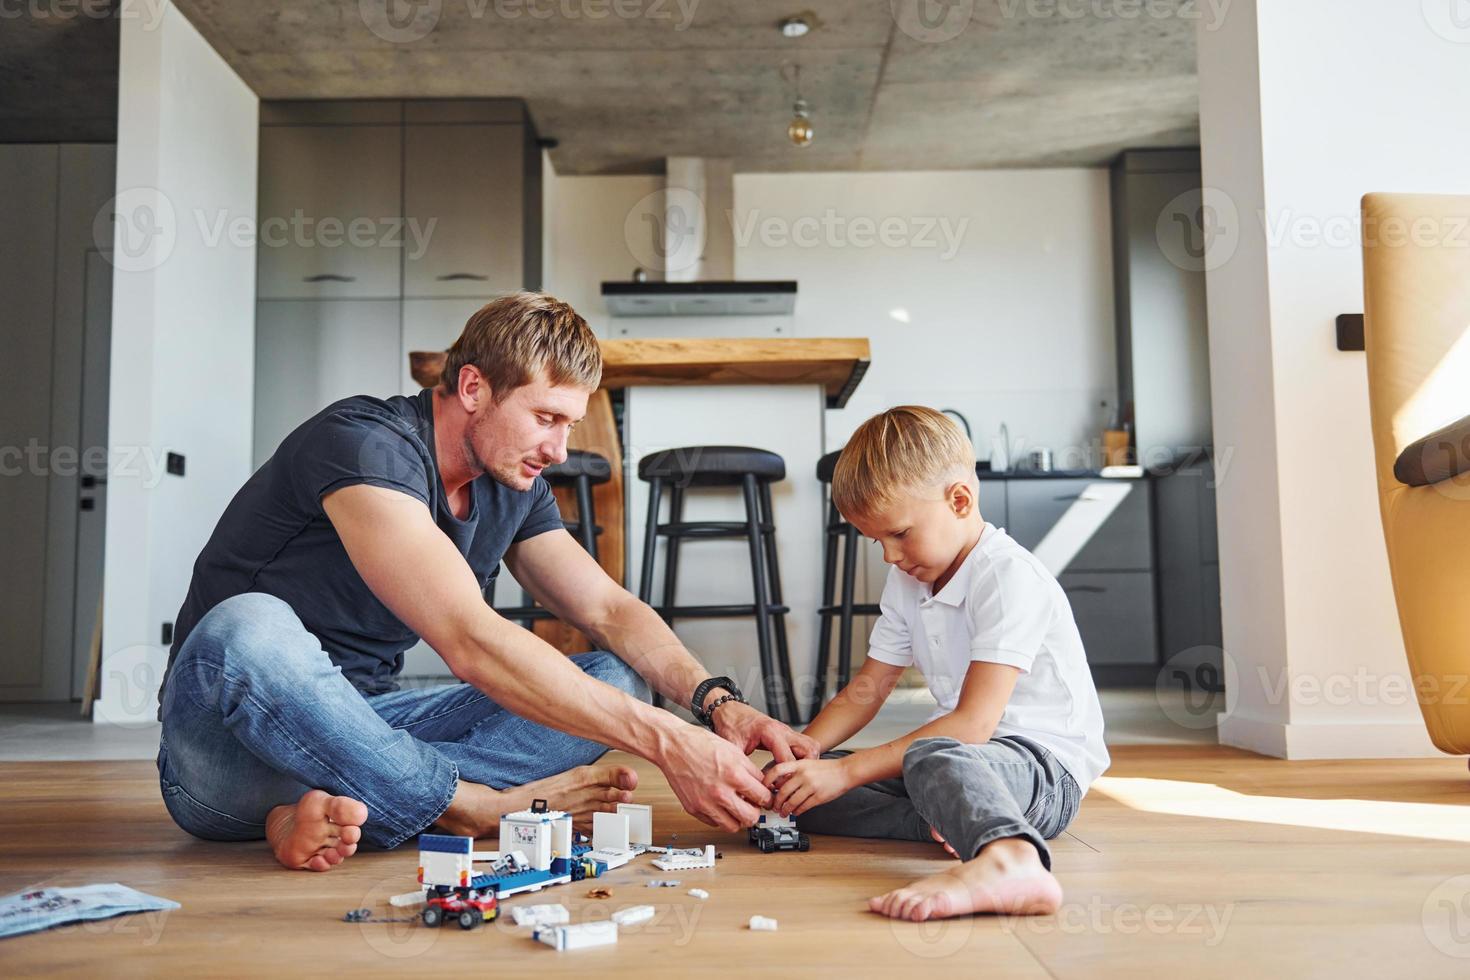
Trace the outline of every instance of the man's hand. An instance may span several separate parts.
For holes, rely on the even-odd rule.
[[[772,808],[783,816],[799,815],[814,807],[837,798],[855,785],[847,767],[842,759],[824,759],[816,758],[775,764],[766,772],[766,785],[777,791]]]
[[[821,753],[821,747],[815,740],[796,732],[784,724],[743,703],[727,702],[715,710],[713,720],[717,734],[738,746],[747,755],[759,747],[770,751],[777,762],[788,762],[796,759],[817,758]],[[711,700],[719,695],[711,694]]]
[[[685,810],[705,823],[731,833],[753,825],[759,816],[758,809],[769,805],[771,793],[762,782],[760,770],[731,743],[702,728],[691,725],[682,725],[676,738],[670,741],[657,761]]]

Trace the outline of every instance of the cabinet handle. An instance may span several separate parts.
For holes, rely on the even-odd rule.
[[[481,282],[488,281],[488,276],[484,275],[464,272],[458,272],[436,276],[437,281],[445,282],[452,281],[474,281]]]
[[[356,282],[356,277],[337,274],[320,274],[311,276],[304,277],[303,282],[311,283],[326,282]]]
[[[1093,585],[1072,585],[1063,587],[1065,592],[1077,592],[1102,593],[1106,592],[1106,587],[1102,587]]]

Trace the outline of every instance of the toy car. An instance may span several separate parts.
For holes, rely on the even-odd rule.
[[[794,821],[789,818],[784,818],[771,811],[763,811],[756,825],[749,828],[749,841],[764,853],[770,853],[779,850],[795,850],[804,852],[810,850],[810,841],[807,835],[799,832]]]
[[[498,905],[493,882],[484,890],[474,887],[449,889],[442,886],[430,887],[426,894],[426,906],[421,915],[424,925],[432,927],[453,919],[465,930],[474,929],[486,921],[492,921],[498,917]]]

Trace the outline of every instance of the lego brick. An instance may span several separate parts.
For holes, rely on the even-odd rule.
[[[533,938],[559,951],[572,950],[597,946],[615,944],[618,940],[618,927],[615,922],[607,920],[571,925],[565,925],[538,927],[533,934]]]
[[[749,929],[753,931],[777,931],[778,925],[777,920],[757,915],[750,917],[749,924]]]
[[[458,854],[473,854],[473,839],[465,836],[439,835],[433,834],[421,834],[418,839],[419,850],[432,852]]]
[[[655,908],[651,905],[635,905],[613,912],[610,919],[621,927],[638,925],[653,919],[655,914]]]
[[[706,845],[702,854],[697,857],[686,853],[670,853],[652,862],[654,866],[663,871],[676,871],[709,868],[714,868],[716,859],[714,845]]]
[[[567,924],[569,920],[568,910],[562,904],[536,904],[538,905],[522,906],[511,909],[511,914],[517,926],[531,926],[535,927]]]
[[[624,852],[630,850],[630,821],[627,814],[595,812],[593,816],[593,848],[595,852],[617,851]]]
[[[641,845],[646,846],[652,844],[652,809],[650,805],[629,803],[619,803],[616,807],[616,813],[628,816],[629,824],[629,841],[633,846]]]

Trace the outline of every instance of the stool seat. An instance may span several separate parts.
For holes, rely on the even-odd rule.
[[[816,477],[820,483],[831,484],[836,464],[841,454],[841,449],[826,454],[819,459],[816,468]]]
[[[684,486],[739,486],[748,473],[763,483],[783,480],[785,476],[785,461],[779,454],[758,448],[735,446],[693,446],[665,450],[644,456],[640,461],[638,471],[639,478],[646,481],[657,479]]]
[[[568,450],[567,459],[562,463],[546,467],[541,474],[551,486],[565,486],[574,484],[579,478],[585,476],[592,485],[606,484],[612,477],[611,465],[605,457],[597,453],[580,450]]]

